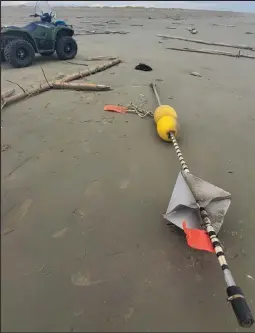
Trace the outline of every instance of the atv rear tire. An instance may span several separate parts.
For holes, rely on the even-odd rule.
[[[31,65],[35,57],[35,52],[33,46],[27,41],[23,39],[14,39],[14,40],[8,43],[4,49],[4,54],[6,61],[10,63],[13,67],[19,68],[23,67],[27,67]]]
[[[53,55],[55,51],[51,51],[47,52],[41,53],[41,56],[49,56]]]
[[[72,37],[68,36],[63,36],[58,39],[56,43],[56,52],[60,60],[67,60],[72,59],[76,56],[78,47],[76,42]]]

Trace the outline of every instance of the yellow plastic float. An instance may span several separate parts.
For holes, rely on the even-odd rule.
[[[177,133],[177,129],[179,129],[179,126],[177,122],[176,118],[169,116],[164,116],[159,119],[157,123],[157,132],[161,139],[168,142],[171,142],[171,140],[169,137],[169,133],[172,132],[176,137]]]
[[[155,110],[154,115],[154,119],[156,123],[163,117],[165,116],[169,116],[174,118],[177,119],[177,114],[175,110],[171,106],[167,105],[161,105]]]

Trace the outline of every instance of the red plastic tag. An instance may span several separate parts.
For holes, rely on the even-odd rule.
[[[128,110],[128,108],[124,106],[114,105],[105,105],[104,107],[104,111],[109,111],[121,113],[126,113]]]
[[[206,231],[198,229],[188,229],[185,221],[183,221],[183,229],[186,235],[186,239],[189,246],[196,249],[200,250],[204,250],[210,252],[215,253],[215,251],[212,244],[210,239]]]

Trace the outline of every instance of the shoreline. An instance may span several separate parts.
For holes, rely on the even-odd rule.
[[[171,7],[154,7],[132,6],[87,6],[71,5],[65,6],[64,4],[62,5],[55,5],[51,7],[54,8],[68,8],[77,9],[81,8],[92,9],[100,9],[104,10],[113,9],[132,9],[137,10],[141,9],[152,10],[177,11],[186,11],[205,12],[221,13],[228,14],[248,14],[255,15],[255,10],[254,12],[240,11],[232,11],[225,9],[216,10],[212,9],[195,9]],[[0,7],[7,8],[32,8],[35,6],[33,5],[28,4],[26,5],[6,5]]]

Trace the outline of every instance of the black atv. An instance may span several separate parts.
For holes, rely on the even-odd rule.
[[[39,21],[32,22],[23,27],[7,26],[1,29],[1,62],[5,60],[13,66],[18,68],[23,67],[28,67],[33,63],[36,53],[46,56],[54,55],[55,50],[60,60],[66,60],[74,58],[76,56],[78,47],[76,42],[73,38],[74,32],[72,26],[68,25],[63,21],[55,20],[55,15],[53,15],[47,1],[37,1],[34,15],[29,15],[33,17],[40,17]]]

